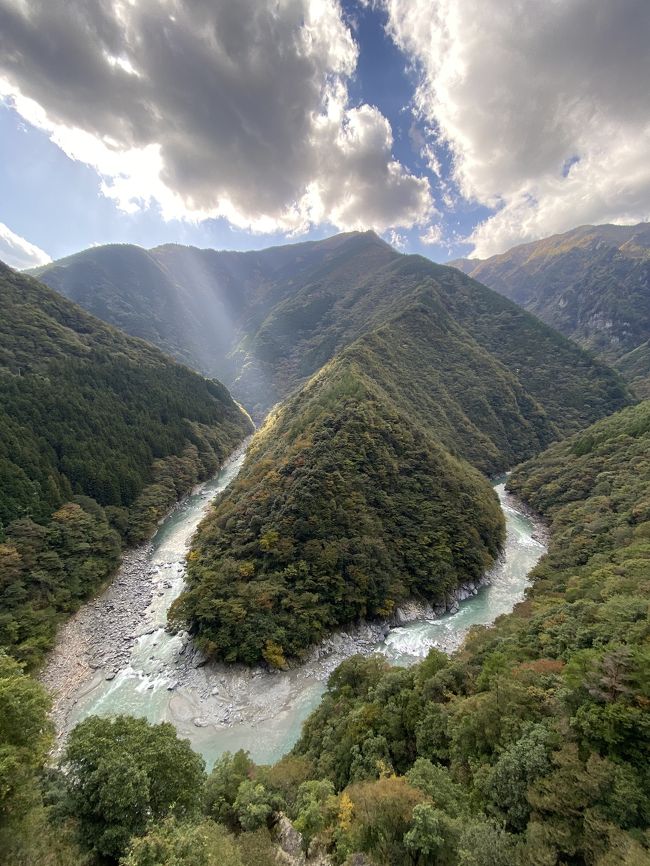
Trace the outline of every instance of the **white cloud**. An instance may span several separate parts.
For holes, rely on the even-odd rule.
[[[45,264],[51,261],[50,256],[41,249],[14,232],[4,223],[0,223],[0,260],[12,267],[18,269],[25,269]]]
[[[428,226],[426,230],[420,236],[420,241],[426,245],[434,245],[442,243],[443,237],[442,228],[440,224]]]
[[[650,216],[650,3],[646,0],[572,0],[383,0],[389,16],[389,31],[397,43],[413,60],[420,80],[414,103],[422,121],[428,124],[429,139],[448,145],[454,157],[454,179],[462,196],[495,209],[495,213],[474,231],[475,255],[485,256],[501,251],[515,243],[548,235],[586,222],[637,222]]]
[[[201,219],[223,215],[235,225],[261,231],[302,231],[312,222],[328,221],[343,229],[405,227],[424,222],[433,207],[427,179],[415,176],[393,158],[391,126],[375,107],[350,105],[347,85],[356,68],[358,50],[337,0],[151,0],[139,3],[95,0],[0,0],[0,91],[29,122],[45,130],[69,156],[93,166],[102,178],[102,190],[128,212],[156,203],[166,218]]]
[[[396,249],[403,250],[407,247],[407,240],[406,236],[400,233],[393,229],[388,232],[386,238],[387,242]]]

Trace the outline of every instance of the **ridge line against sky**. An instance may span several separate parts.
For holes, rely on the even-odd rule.
[[[398,248],[444,260],[462,255],[485,256],[586,223],[636,223],[650,218],[650,4],[645,0],[381,0],[237,0],[0,0],[0,259],[22,268],[99,243],[126,241],[149,247],[167,241],[246,250],[288,241],[317,239],[341,230],[374,228]]]

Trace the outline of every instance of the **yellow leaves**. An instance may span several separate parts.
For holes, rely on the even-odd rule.
[[[340,827],[343,832],[347,832],[351,829],[353,816],[354,816],[354,805],[348,793],[344,791],[339,798],[338,821]]]
[[[79,518],[83,511],[80,506],[74,503],[66,503],[52,515],[52,520],[62,523],[74,521]]]
[[[388,617],[393,611],[395,607],[395,602],[392,598],[387,598],[382,605],[377,608],[376,612],[378,616],[383,617]]]
[[[276,530],[268,530],[260,537],[260,547],[265,552],[271,552],[280,540],[280,533]]]
[[[238,572],[241,577],[246,578],[250,578],[254,575],[255,571],[255,563],[252,561],[244,561],[239,563],[238,568]]]
[[[286,660],[283,652],[283,648],[277,643],[271,640],[267,640],[265,647],[262,653],[264,660],[272,667],[278,669],[285,669],[287,666]]]

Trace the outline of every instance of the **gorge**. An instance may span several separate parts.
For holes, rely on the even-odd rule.
[[[383,653],[392,664],[411,665],[424,658],[432,646],[450,653],[459,647],[468,629],[475,624],[489,625],[499,616],[510,611],[523,597],[530,571],[544,551],[544,528],[532,522],[500,481],[496,487],[506,519],[506,542],[497,562],[486,577],[486,583],[439,617],[416,604],[410,614],[414,621],[400,625],[372,621],[340,631],[308,650],[305,659],[285,671],[208,663],[194,648],[187,635],[170,634],[166,628],[166,614],[173,599],[180,594],[185,567],[184,559],[199,521],[203,518],[213,496],[218,496],[237,477],[246,452],[240,447],[214,479],[201,485],[163,520],[148,546],[127,555],[111,588],[85,606],[59,632],[58,640],[40,678],[53,695],[58,749],[63,747],[66,733],[87,715],[142,715],[152,722],[171,721],[181,737],[187,737],[210,767],[223,752],[244,749],[260,764],[278,761],[297,742],[303,720],[317,706],[330,673],[346,658],[355,654]]]

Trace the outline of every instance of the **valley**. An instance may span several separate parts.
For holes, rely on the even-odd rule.
[[[455,269],[397,253],[370,231],[240,255],[172,246],[148,252],[121,246],[88,251],[43,271],[111,325],[107,325],[37,281],[5,269],[2,287],[10,314],[0,331],[6,399],[2,421],[11,436],[0,467],[9,481],[0,557],[5,645],[34,670],[52,697],[53,740],[48,733],[46,692],[33,692],[42,744],[65,766],[89,749],[99,755],[98,773],[117,780],[122,762],[139,761],[124,737],[170,738],[196,776],[184,795],[205,798],[206,821],[238,850],[258,850],[256,864],[276,856],[280,825],[325,848],[305,862],[342,863],[350,850],[373,858],[381,866],[411,863],[412,845],[430,845],[418,818],[434,821],[450,864],[476,844],[504,863],[558,862],[577,850],[579,866],[592,866],[584,850],[641,850],[645,742],[643,660],[647,606],[647,413],[614,370],[516,305]],[[567,827],[555,797],[561,787],[596,811],[607,839],[578,820]],[[69,781],[55,768],[50,779],[29,783],[69,811]],[[40,688],[5,655],[0,677],[22,689]],[[44,801],[30,816],[56,844],[64,844]],[[226,385],[172,362],[142,336],[206,374],[218,369]],[[624,785],[636,811],[623,820],[615,808]],[[122,849],[108,828],[104,843],[111,863]],[[390,856],[373,839],[377,825],[390,836]],[[169,308],[153,300],[164,272]],[[643,346],[629,354],[630,370],[643,365]]]
[[[0,866],[650,866],[650,0],[0,0]]]
[[[218,496],[236,479],[245,455],[242,449],[231,458],[214,480],[207,482],[182,501],[161,524],[150,545],[125,557],[120,572],[107,592],[80,610],[59,632],[57,643],[39,679],[54,696],[53,716],[57,730],[57,750],[63,749],[65,735],[79,722],[90,715],[112,716],[121,713],[145,717],[152,722],[171,721],[181,736],[188,738],[210,767],[224,752],[245,748],[258,763],[278,762],[298,740],[302,723],[319,702],[330,673],[350,655],[382,653],[394,664],[413,665],[425,657],[431,647],[454,653],[473,624],[489,625],[523,598],[529,572],[544,551],[542,527],[531,522],[500,483],[497,488],[506,519],[506,544],[484,584],[448,611],[436,614],[425,605],[407,605],[400,619],[414,618],[403,625],[377,620],[347,628],[308,649],[305,659],[284,671],[209,663],[194,649],[186,634],[170,635],[166,629],[166,612],[181,590],[185,567],[184,560],[195,529],[214,496]]]

